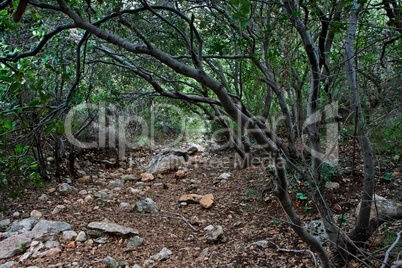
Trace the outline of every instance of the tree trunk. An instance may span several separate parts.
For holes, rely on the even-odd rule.
[[[367,241],[371,236],[369,219],[371,210],[372,200],[374,193],[375,180],[374,175],[374,165],[373,150],[369,140],[361,105],[357,82],[357,75],[355,63],[355,36],[357,28],[358,12],[361,5],[354,1],[354,6],[350,13],[349,18],[346,41],[345,44],[345,64],[347,80],[349,84],[349,88],[351,96],[350,101],[351,110],[357,113],[356,119],[358,120],[357,125],[357,134],[359,143],[362,151],[364,164],[364,182],[363,191],[361,197],[361,208],[357,219],[357,223],[355,228],[349,235],[352,241],[358,245]],[[347,247],[352,253],[356,252],[356,247],[348,243]]]

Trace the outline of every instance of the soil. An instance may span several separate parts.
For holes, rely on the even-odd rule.
[[[75,193],[69,196],[62,196],[57,191],[50,193],[49,189],[57,187],[57,182],[46,183],[42,188],[29,188],[22,190],[22,198],[12,199],[4,192],[0,195],[2,206],[9,209],[3,213],[5,217],[12,218],[13,212],[17,211],[26,216],[33,210],[39,210],[47,220],[64,221],[70,223],[74,232],[87,231],[88,223],[107,219],[118,224],[137,229],[144,242],[140,247],[131,250],[126,247],[128,238],[110,235],[106,244],[78,243],[73,248],[67,247],[68,241],[63,241],[60,237],[62,251],[58,256],[28,259],[20,267],[27,267],[33,265],[40,267],[104,267],[103,259],[109,255],[120,262],[125,262],[130,268],[135,264],[142,265],[146,259],[159,252],[165,247],[174,252],[167,260],[157,263],[157,267],[319,267],[318,260],[293,231],[278,201],[270,195],[273,177],[267,171],[268,167],[264,164],[255,165],[246,169],[234,168],[235,158],[234,153],[229,150],[215,154],[211,153],[206,156],[198,154],[190,159],[186,176],[181,179],[176,179],[173,172],[165,174],[151,183],[163,183],[164,187],[147,187],[143,197],[130,192],[130,187],[135,188],[136,181],[126,181],[124,189],[116,189],[117,197],[105,203],[99,203],[96,198],[90,203],[84,203],[79,200],[85,197]],[[348,230],[354,223],[354,212],[361,194],[362,178],[362,162],[357,158],[353,175],[350,167],[351,163],[345,160],[335,174],[331,174],[330,180],[340,184],[339,189],[327,190],[328,202],[335,215],[344,215],[343,229]],[[141,181],[142,166],[149,162],[160,148],[150,152],[132,152],[131,156],[136,164],[119,168],[107,166],[103,163],[94,159],[95,152],[82,154],[76,160],[87,174],[92,176],[92,181],[73,180],[73,185],[80,190],[96,192],[106,187],[97,183],[103,177],[108,181],[118,178],[125,174],[133,174]],[[393,241],[397,229],[402,226],[398,223],[386,223],[372,237],[364,250],[373,253],[369,259],[359,256],[366,264],[354,260],[349,263],[349,267],[366,267],[367,263],[379,267],[386,250]],[[294,203],[303,223],[319,218],[310,199],[308,187],[294,175],[290,175],[289,179]],[[160,213],[142,214],[119,208],[121,201],[132,204],[147,197],[152,199],[159,205]],[[215,205],[209,209],[204,209],[198,204],[190,204],[180,207],[178,201],[180,196],[187,193],[214,194]],[[377,194],[387,197],[401,200],[402,185],[400,179],[395,178],[389,182],[379,179]],[[206,243],[204,228],[209,225],[221,225],[228,240],[226,243],[210,244]],[[232,174],[230,178],[214,184],[214,179],[224,172]],[[381,165],[378,170],[378,177],[383,178],[384,172],[389,172],[392,166]],[[191,220],[195,216],[201,221],[192,225],[197,231],[193,230],[183,219]],[[51,214],[54,208],[62,203],[67,208],[56,214]],[[251,243],[262,240],[268,241],[267,247],[263,248]],[[345,149],[341,154],[342,159],[352,159],[346,153],[351,151]],[[50,198],[46,201],[37,200],[43,193]],[[9,259],[0,261],[1,264],[11,260],[18,260],[19,256]],[[197,188],[189,189],[189,184],[196,184]],[[200,163],[198,159],[204,159],[205,163]],[[100,159],[104,157],[99,154],[96,158]]]

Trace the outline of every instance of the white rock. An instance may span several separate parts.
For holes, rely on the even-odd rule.
[[[57,214],[66,208],[64,205],[57,205],[53,210],[51,213],[53,215]]]
[[[63,234],[63,239],[67,241],[69,241],[73,240],[77,237],[77,233],[75,231],[69,230],[68,231],[64,231]]]
[[[77,242],[85,242],[87,240],[87,236],[85,232],[84,231],[80,231],[77,236],[76,239]]]

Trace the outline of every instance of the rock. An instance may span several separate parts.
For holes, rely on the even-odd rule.
[[[136,176],[132,174],[128,174],[126,175],[122,175],[120,178],[121,180],[126,181],[131,181],[136,180]]]
[[[181,179],[185,177],[186,176],[186,172],[185,174],[184,170],[178,170],[175,174],[175,178],[177,179]]]
[[[197,153],[198,152],[198,148],[194,146],[190,146],[187,150],[188,155],[192,156],[193,155]]]
[[[152,181],[154,180],[154,176],[150,173],[142,173],[140,174],[141,178],[141,181],[146,182]]]
[[[173,252],[166,248],[163,248],[160,252],[156,254],[151,256],[150,258],[151,260],[160,261],[168,259],[169,257],[172,253]]]
[[[214,225],[212,230],[208,231],[206,235],[205,233],[205,236],[207,243],[226,243],[227,241],[227,239],[224,234],[222,226],[218,225]]]
[[[379,214],[402,213],[402,204],[392,200],[389,200],[381,196],[377,195],[375,195],[373,199],[374,203],[373,201],[370,214],[370,220],[376,218]],[[358,217],[360,211],[361,203],[361,202],[357,205],[355,216]]]
[[[179,199],[179,203],[183,202],[190,203],[198,203],[196,204],[200,203],[200,201],[203,197],[202,195],[194,194],[186,194],[182,195]]]
[[[130,204],[126,202],[123,202],[119,204],[119,208],[125,210],[123,209],[127,209],[130,208]]]
[[[231,176],[229,173],[222,173],[218,178],[218,179],[225,180],[229,179]]]
[[[325,188],[329,190],[334,190],[339,189],[340,185],[339,183],[335,182],[328,181],[327,183],[326,181]]]
[[[130,268],[141,268],[141,266],[137,264],[135,264]]]
[[[143,266],[143,267],[150,268],[154,267],[155,265],[155,261],[150,259],[148,259],[144,261]]]
[[[105,258],[104,257],[103,263],[106,267],[110,267],[117,268],[119,265],[119,263],[113,258],[109,256]]]
[[[53,215],[57,214],[66,208],[66,206],[62,205],[57,205],[53,210],[51,213]]]
[[[20,217],[21,213],[17,211],[13,213],[13,217],[16,218]]]
[[[190,143],[189,145],[189,149],[187,151],[191,148],[194,147],[197,149],[197,152],[202,153],[206,152],[205,151],[205,148],[202,146],[196,143]]]
[[[45,194],[43,194],[37,199],[43,201],[47,201],[49,199],[47,195]]]
[[[36,218],[32,217],[31,218],[27,218],[19,221],[14,221],[11,225],[7,230],[7,233],[11,233],[9,234],[17,233],[21,233],[26,232],[32,230],[33,226],[34,226],[38,223],[39,219],[35,217]],[[7,234],[6,234],[6,236],[10,236]]]
[[[104,221],[100,222],[92,222],[88,224],[88,228],[101,231],[105,233],[117,235],[138,235],[139,233],[138,231],[132,228],[128,227],[127,227],[113,223]]]
[[[67,183],[62,183],[58,185],[58,190],[60,194],[66,196],[73,193],[78,191],[77,188],[74,187]]]
[[[157,212],[158,211],[158,207],[156,203],[150,198],[146,198],[146,199],[138,201],[135,205],[134,207],[134,211],[145,213]]]
[[[56,188],[53,187],[48,189],[48,193],[52,193],[56,191]]]
[[[17,267],[18,263],[19,262],[12,261],[10,261],[5,263],[1,265],[0,264],[0,268],[8,268]]]
[[[11,223],[10,219],[3,219],[5,220],[1,220],[0,223],[0,229],[2,229],[10,225]]]
[[[44,247],[48,249],[53,248],[60,246],[60,243],[58,241],[48,240],[50,241],[46,241],[44,245]]]
[[[210,254],[211,249],[207,247],[208,248],[204,248],[197,259],[200,261],[204,261],[204,259],[208,257]]]
[[[202,207],[207,209],[212,207],[214,203],[214,196],[211,194],[207,194],[203,196],[200,200],[201,201],[199,201]]]
[[[173,170],[177,170],[180,166],[184,165],[186,161],[188,161],[189,158],[187,152],[185,151],[171,149],[164,152],[156,156],[151,162],[146,169],[146,173],[158,174],[158,173],[162,174]]]
[[[41,252],[37,254],[37,257],[50,257],[55,256],[62,252],[62,250],[58,247],[54,247],[56,248],[52,248],[48,250]]]
[[[65,246],[68,248],[75,248],[76,246],[76,245],[75,241],[71,241]]]
[[[93,197],[91,195],[87,195],[86,197],[85,195],[84,202],[89,203],[93,200]]]
[[[28,231],[21,234],[15,235],[0,241],[0,259],[4,259],[12,257],[16,255],[17,254],[24,252],[27,245],[31,243],[32,240],[36,239],[40,239],[45,236],[44,232],[42,231]]]
[[[317,240],[321,241],[321,243],[325,243],[328,242],[329,238],[327,234],[326,233],[323,221],[321,220],[312,220],[311,222],[306,224],[305,227],[310,234],[314,236]]]
[[[83,184],[91,182],[92,180],[90,176],[86,175],[83,173],[82,174],[83,176],[77,179],[78,184],[79,183],[83,183]]]
[[[69,230],[71,229],[71,225],[65,222],[54,221],[44,220],[40,220],[34,227],[32,230],[33,231],[41,231],[45,233],[52,234],[57,234],[67,230]]]
[[[32,218],[36,218],[38,219],[42,217],[43,215],[40,211],[36,210],[32,210],[30,214],[31,219]]]
[[[201,224],[201,220],[196,216],[192,216],[190,219],[190,223],[193,225],[199,225]]]
[[[63,239],[67,241],[70,241],[77,237],[77,233],[75,231],[69,230],[68,231],[64,231],[63,234]]]
[[[121,180],[118,179],[111,181],[108,186],[109,189],[118,188],[124,188],[124,182]]]
[[[84,231],[80,231],[77,236],[75,240],[75,241],[80,242],[85,242],[87,240],[87,236],[85,232]]]
[[[250,244],[253,245],[254,245],[258,247],[265,248],[268,246],[268,241],[266,240],[259,240],[261,241],[257,241]]]
[[[130,238],[127,244],[128,249],[129,248],[133,248],[138,247],[142,245],[144,239],[138,236],[133,236],[135,237]]]

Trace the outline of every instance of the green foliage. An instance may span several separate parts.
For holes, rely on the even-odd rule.
[[[384,175],[384,179],[383,177],[384,181],[390,182],[391,181],[392,181],[393,176],[392,178],[392,176],[393,172],[388,172]]]
[[[297,192],[296,195],[296,199],[301,200],[299,201],[303,201],[307,200],[307,196],[303,193],[301,192]]]

